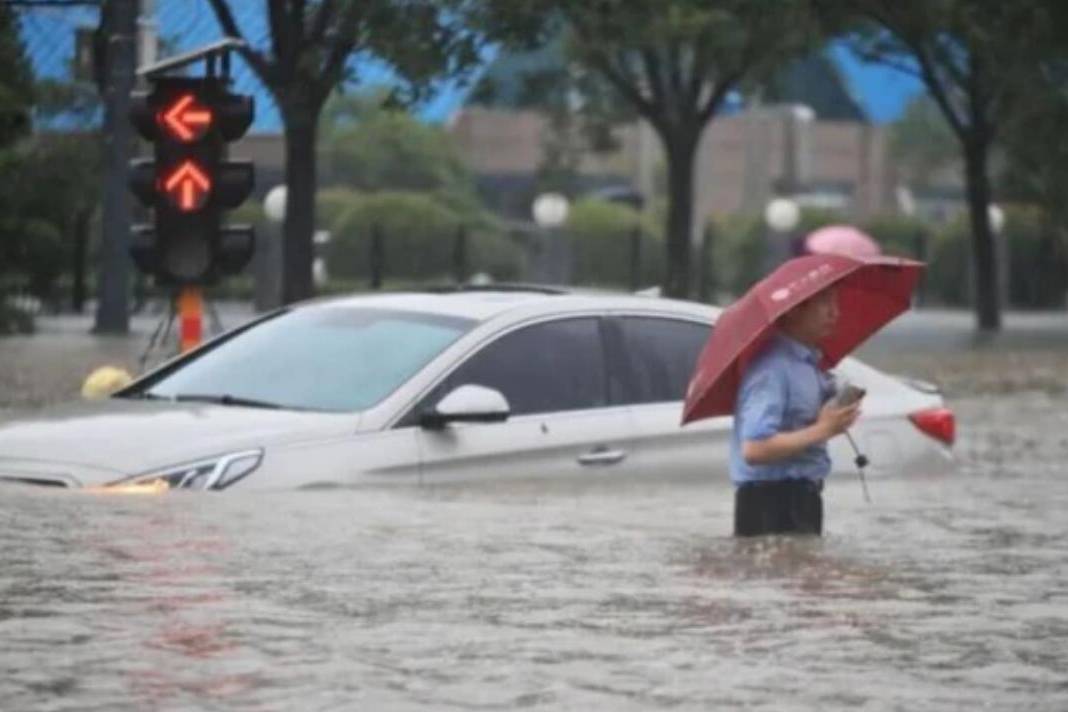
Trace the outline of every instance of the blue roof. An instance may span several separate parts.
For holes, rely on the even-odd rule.
[[[851,95],[861,106],[872,122],[879,124],[898,120],[912,100],[926,91],[924,85],[918,78],[891,67],[861,60],[843,42],[831,42],[828,48],[828,53],[847,83]]]
[[[96,8],[75,7],[57,8],[33,7],[20,11],[21,34],[35,74],[38,78],[69,79],[75,48],[75,30],[79,27],[95,27],[99,21]],[[172,53],[181,53],[220,39],[224,35],[207,0],[156,0],[157,32]],[[233,65],[234,91],[255,96],[256,114],[251,132],[278,133],[282,127],[279,111],[270,93],[247,64],[239,58]],[[230,2],[238,26],[254,47],[265,48],[269,41],[269,32],[264,2]],[[465,91],[454,82],[444,84],[436,95],[417,108],[417,115],[428,121],[442,121],[461,106]],[[396,84],[397,77],[386,64],[372,57],[358,56],[353,59],[362,87]]]

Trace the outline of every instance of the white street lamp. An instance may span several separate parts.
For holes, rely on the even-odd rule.
[[[781,233],[788,232],[796,228],[800,221],[801,214],[799,205],[794,200],[787,198],[775,198],[767,204],[764,213],[764,217],[767,224],[771,229]]]
[[[549,192],[537,196],[532,207],[532,211],[535,222],[540,227],[547,229],[558,228],[566,222],[569,212],[569,202],[567,198],[559,193]]]
[[[264,208],[267,218],[273,222],[279,223],[284,221],[286,211],[287,189],[285,185],[277,185],[268,192],[264,200]]]
[[[765,232],[764,241],[765,250],[763,262],[764,273],[769,273],[791,257],[791,233],[800,224],[801,212],[798,203],[790,198],[780,197],[772,200],[765,206],[764,217],[766,224],[769,229]]]
[[[988,207],[988,215],[991,228],[995,234],[1000,234],[1004,228],[1005,220],[1004,210],[996,204],[991,203]]]

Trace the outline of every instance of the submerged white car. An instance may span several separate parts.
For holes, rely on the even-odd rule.
[[[231,331],[149,373],[106,401],[81,402],[0,421],[0,481],[69,487],[111,487],[130,491],[265,489],[393,483],[424,484],[508,478],[700,477],[726,480],[731,419],[724,416],[680,427],[681,402],[696,360],[720,310],[700,304],[631,295],[571,293],[547,289],[494,287],[435,293],[386,294],[312,301],[277,311]],[[870,475],[943,468],[951,458],[953,417],[936,391],[892,377],[849,358],[836,371],[869,392],[854,437],[871,460]],[[852,471],[854,456],[839,437],[831,446],[836,470]]]

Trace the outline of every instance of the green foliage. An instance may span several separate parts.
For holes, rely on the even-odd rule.
[[[78,212],[92,209],[99,197],[99,163],[97,141],[91,136],[41,134],[24,141],[0,158],[0,169],[6,179],[0,186],[0,273],[19,274],[37,297],[49,298],[58,279],[71,263],[73,244],[69,238]]]
[[[635,230],[641,230],[639,283],[643,286],[660,283],[664,270],[664,251],[657,225],[649,220],[643,220],[641,215],[631,207],[601,200],[585,199],[577,202],[571,209],[565,230],[573,248],[574,260],[574,281],[581,284],[605,287],[628,288],[631,282],[631,241]]]
[[[334,221],[328,225],[333,237],[325,253],[329,274],[344,279],[369,278],[373,230],[377,227],[382,230],[385,252],[385,274],[392,279],[451,279],[456,234],[462,225],[468,227],[468,268],[470,273],[485,271],[498,280],[514,280],[519,273],[521,258],[519,249],[498,232],[484,226],[472,228],[461,215],[425,194],[395,191],[386,191],[372,194],[350,193],[346,200],[340,192],[333,192],[327,198],[338,212]]]
[[[774,3],[758,3],[751,0],[723,0],[713,3],[697,3],[690,0],[666,0],[654,3],[647,0],[553,0],[547,3],[530,0],[486,0],[484,6],[494,34],[505,42],[543,43],[559,21],[564,23],[568,55],[567,71],[587,72],[600,78],[602,86],[610,86],[627,109],[648,121],[657,132],[666,151],[673,192],[669,200],[688,209],[669,211],[664,237],[671,270],[665,277],[665,292],[671,296],[687,297],[691,289],[689,250],[692,224],[693,173],[690,169],[700,137],[730,91],[744,87],[746,81],[757,81],[779,66],[784,59],[806,51],[816,36],[814,17],[808,0],[778,0]],[[579,94],[576,83],[575,105],[589,98]]]
[[[880,215],[870,219],[861,226],[862,230],[878,242],[883,253],[889,255],[917,259],[922,257],[922,250],[921,243],[932,228],[921,220],[900,215]]]
[[[909,185],[921,188],[932,185],[934,174],[960,163],[960,147],[953,132],[935,101],[925,93],[910,102],[903,116],[891,126],[889,149],[903,172],[903,177]]]
[[[711,219],[715,235],[712,250],[712,262],[716,277],[716,284],[729,295],[739,296],[745,292],[763,277],[764,262],[766,250],[765,241],[767,229],[762,218],[757,216],[738,214]]]
[[[14,10],[6,6],[0,6],[0,151],[21,137],[27,134],[30,128],[30,111],[33,101],[33,81],[32,74],[18,30],[18,26]]]
[[[1063,308],[1068,290],[1068,255],[1047,215],[1043,210],[1033,207],[1013,207],[1006,210],[1005,232],[1009,249],[1009,300],[1014,307],[1029,309]]]
[[[850,219],[840,211],[834,209],[826,208],[802,207],[799,221],[794,233],[800,235],[805,235],[820,228],[832,225],[845,224],[849,223]]]
[[[26,312],[16,308],[2,299],[4,291],[0,285],[0,336],[15,334],[25,334],[34,332],[34,323],[32,315]]]
[[[1068,262],[1054,229],[1043,212],[1035,208],[1012,207],[1006,210],[1005,237],[1009,253],[1009,302],[1006,306],[1025,309],[1063,308],[1068,281]],[[928,302],[953,307],[967,307],[973,303],[973,262],[971,228],[965,213],[955,220],[939,227],[897,218],[883,218],[869,228],[879,237],[886,253],[915,257],[917,247],[908,245],[910,237],[915,242],[919,230],[927,239],[927,269],[924,282]]]
[[[324,114],[322,136],[319,146],[322,185],[330,187],[339,186],[363,192],[389,191],[422,192],[431,194],[440,202],[472,219],[478,219],[481,209],[473,178],[450,135],[440,126],[423,123],[405,112],[385,108],[386,98],[381,91],[351,96],[337,95],[328,103]]]
[[[970,240],[970,226],[965,213],[931,234],[928,249],[929,258],[925,279],[928,300],[946,306],[963,307],[972,303],[972,262]]]

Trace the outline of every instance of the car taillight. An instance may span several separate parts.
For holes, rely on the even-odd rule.
[[[949,408],[934,408],[916,412],[909,415],[909,418],[920,431],[948,446],[954,445],[956,431],[955,415]]]

